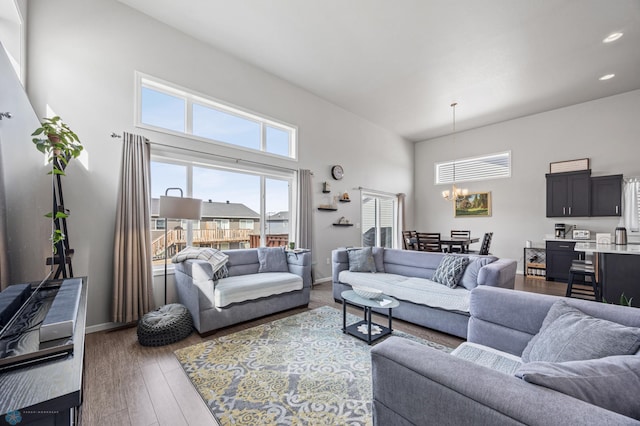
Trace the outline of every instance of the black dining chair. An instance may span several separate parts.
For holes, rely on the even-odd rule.
[[[440,233],[425,233],[417,232],[417,246],[419,251],[436,252],[442,252],[442,247],[440,239]]]
[[[449,235],[453,238],[470,238],[471,234],[471,230],[451,230]],[[463,250],[464,249],[460,246],[450,246],[448,249],[449,252],[459,252],[468,251],[468,247],[467,247]]]
[[[416,231],[402,231],[403,244],[403,248],[406,250],[417,250],[417,242]]]
[[[489,251],[492,239],[493,233],[494,232],[487,232],[489,233],[485,233],[483,239],[479,253],[481,255],[486,255],[490,254]]]

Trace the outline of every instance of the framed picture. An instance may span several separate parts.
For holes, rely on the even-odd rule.
[[[491,192],[479,192],[477,193],[470,193],[463,198],[454,202],[454,217],[487,217],[491,216]]]

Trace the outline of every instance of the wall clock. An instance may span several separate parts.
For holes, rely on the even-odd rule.
[[[331,172],[332,176],[335,180],[339,180],[343,178],[344,174],[343,167],[340,165],[336,165],[331,168]]]

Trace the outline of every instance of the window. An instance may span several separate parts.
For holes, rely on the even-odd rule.
[[[213,221],[215,225],[215,229],[227,230],[230,229],[229,224],[229,220],[227,219],[214,219]]]
[[[254,221],[252,220],[245,220],[241,219],[239,222],[239,229],[248,229],[252,230],[254,227]]]
[[[202,141],[228,145],[241,149],[255,151],[277,156],[295,159],[297,155],[297,130],[294,126],[200,95],[188,90],[136,72],[137,96],[137,112],[136,125],[158,131],[185,136]]]
[[[187,245],[189,240],[195,247],[211,247],[222,250],[286,244],[290,239],[291,230],[289,216],[295,217],[293,197],[294,172],[262,170],[256,167],[242,168],[235,163],[231,164],[214,162],[204,163],[201,158],[190,160],[169,158],[154,152],[151,165],[152,222],[152,250],[154,264],[164,265],[164,219],[157,218],[159,197],[165,194],[167,188],[181,188],[185,196],[203,200],[201,221],[190,221],[168,220],[167,255],[172,256]],[[277,227],[275,223],[272,212],[277,212]]]
[[[463,159],[459,159],[435,164],[435,184],[445,184],[465,181],[482,180],[487,180],[497,178],[511,177],[511,171],[510,152],[504,152],[483,156]]]
[[[377,247],[394,248],[394,243],[397,227],[396,228],[397,206],[397,197],[370,192],[362,191],[362,245],[366,247]]]

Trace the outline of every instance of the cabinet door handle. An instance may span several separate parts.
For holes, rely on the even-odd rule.
[[[562,245],[557,246],[560,248],[570,248],[570,246]]]
[[[563,215],[566,215],[566,209],[567,208],[563,207]]]
[[[619,214],[619,207],[617,204],[615,207],[615,213],[618,214]]]
[[[568,208],[569,214],[570,216],[571,214],[571,207]]]

